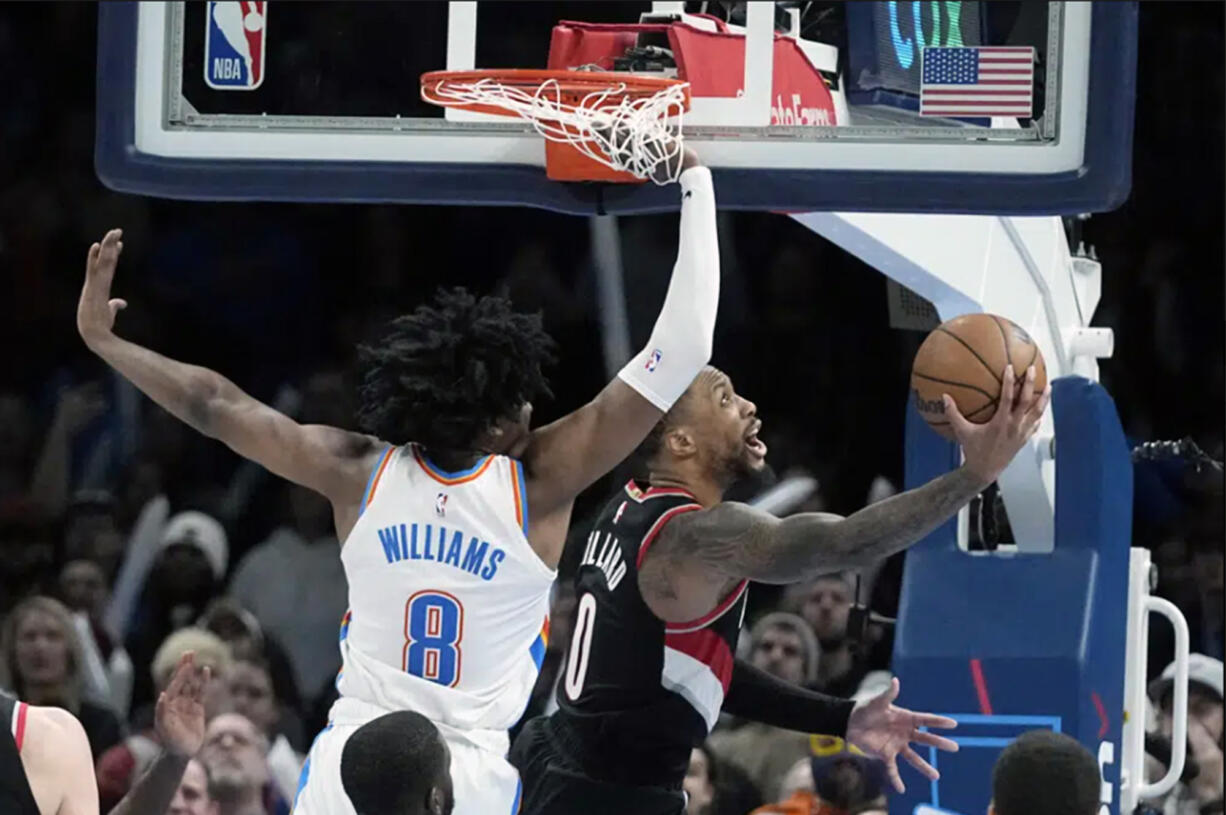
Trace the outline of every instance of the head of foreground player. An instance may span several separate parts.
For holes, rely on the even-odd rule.
[[[541,369],[554,360],[554,343],[542,327],[540,316],[514,312],[508,299],[491,296],[477,298],[461,288],[439,290],[433,302],[392,320],[375,343],[358,348],[361,373],[359,422],[367,432],[394,445],[416,442],[443,468],[460,469],[485,453],[519,456],[528,442],[531,400],[550,391]]]
[[[449,749],[435,726],[422,715],[411,711],[396,711],[375,719],[355,731],[344,746],[341,761],[342,784],[358,815],[450,815],[454,806]]]
[[[1030,815],[1035,812],[1050,815],[1093,815],[1098,811],[1101,780],[1097,763],[1093,755],[1076,740],[1066,735],[1045,730],[1026,732],[1001,752],[993,769],[992,784],[993,799],[988,809],[988,815]]]
[[[656,486],[680,485],[686,487],[705,505],[718,504],[724,491],[735,481],[755,476],[765,469],[767,446],[757,438],[762,425],[753,402],[737,394],[729,377],[714,366],[707,366],[694,380],[684,394],[655,427],[639,449],[651,472],[651,483]]]

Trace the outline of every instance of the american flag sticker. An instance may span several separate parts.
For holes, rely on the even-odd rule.
[[[1033,105],[1035,48],[1031,47],[1010,47],[983,46],[979,47],[926,47],[922,49],[920,115],[943,117],[989,117],[993,116],[1031,118]]]

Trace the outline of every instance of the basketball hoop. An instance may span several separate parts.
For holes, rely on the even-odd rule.
[[[681,168],[682,115],[690,106],[690,85],[682,80],[600,71],[502,69],[494,70],[428,72],[421,77],[422,100],[441,106],[526,119],[546,141],[546,165],[549,179],[568,181],[638,182],[649,179],[663,185],[675,181]]]

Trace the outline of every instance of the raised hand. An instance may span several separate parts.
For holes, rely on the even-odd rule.
[[[89,249],[85,280],[78,307],[77,319],[79,332],[88,346],[111,335],[116,313],[127,306],[126,300],[110,298],[111,286],[119,256],[122,250],[122,229],[112,229],[104,237],[101,243],[94,243]]]
[[[896,758],[900,755],[926,777],[935,781],[940,774],[911,747],[912,742],[951,752],[958,751],[958,745],[951,740],[931,733],[920,731],[920,727],[949,729],[957,726],[955,720],[932,714],[918,713],[892,705],[900,690],[899,680],[895,678],[887,690],[870,700],[857,704],[849,719],[846,740],[884,763],[892,785],[900,793],[906,791],[897,767]]]
[[[188,651],[182,656],[166,689],[159,695],[155,710],[155,729],[165,749],[174,755],[190,757],[196,754],[202,746],[206,726],[203,693],[211,675],[208,667],[198,668],[194,662],[194,652]]]
[[[1033,366],[1028,369],[1019,393],[1013,368],[1010,364],[1005,370],[1000,397],[995,414],[988,422],[981,424],[971,423],[961,415],[953,399],[947,394],[943,395],[945,413],[951,424],[951,429],[963,449],[966,467],[985,482],[994,481],[1039,427],[1040,420],[1050,398],[1050,385],[1041,393],[1034,393],[1035,370]]]

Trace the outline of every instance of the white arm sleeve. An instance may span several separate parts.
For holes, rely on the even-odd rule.
[[[713,186],[710,171],[704,167],[693,167],[682,173],[679,180],[682,191],[678,255],[664,302],[647,345],[620,371],[619,377],[662,411],[666,411],[677,401],[710,358],[719,297],[720,273]]]

